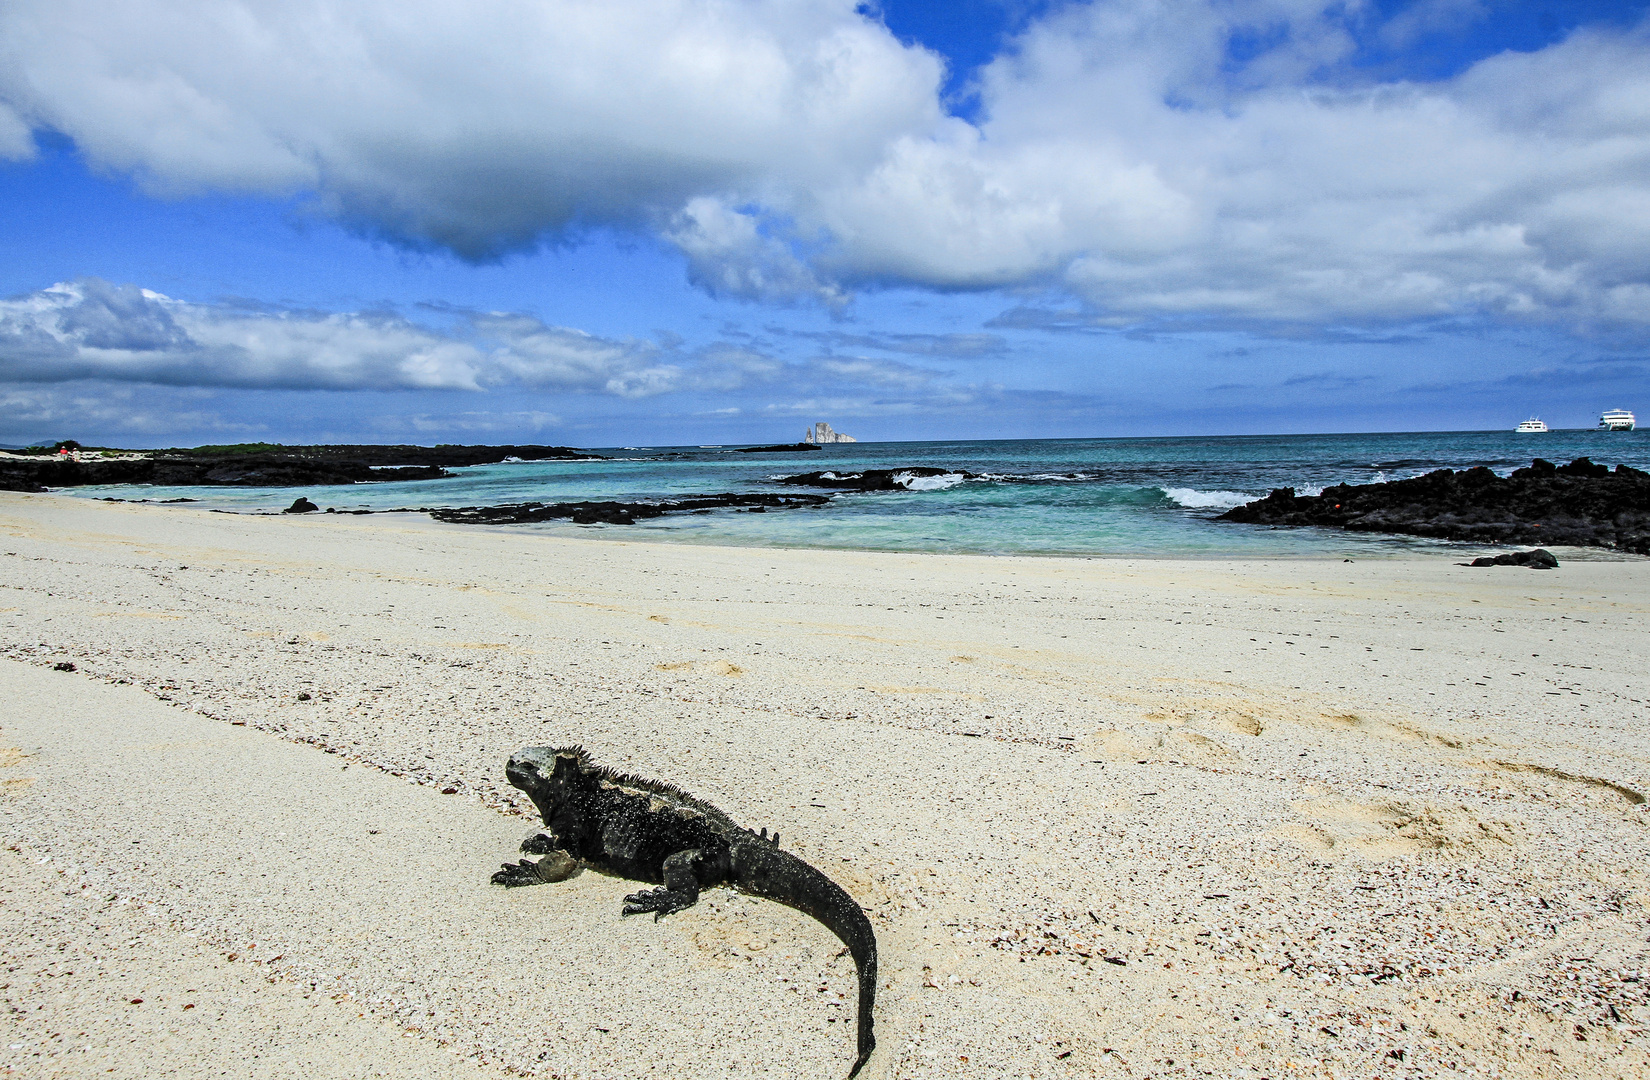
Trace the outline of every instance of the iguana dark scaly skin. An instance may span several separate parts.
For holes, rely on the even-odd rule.
[[[791,906],[817,919],[844,942],[856,962],[859,984],[858,1053],[848,1077],[856,1076],[874,1049],[873,1010],[877,975],[877,950],[872,928],[862,909],[841,887],[809,864],[777,847],[779,838],[740,827],[717,808],[668,784],[642,779],[593,764],[580,746],[561,748],[527,747],[514,754],[506,767],[509,782],[529,795],[547,826],[526,839],[520,850],[544,857],[506,865],[491,878],[495,884],[518,886],[565,880],[582,867],[633,880],[660,883],[660,887],[627,895],[623,915],[653,912],[656,920],[696,904],[701,889],[726,885]]]

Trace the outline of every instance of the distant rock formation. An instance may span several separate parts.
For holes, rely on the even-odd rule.
[[[270,487],[418,481],[453,477],[445,467],[496,463],[508,460],[601,460],[597,457],[568,447],[535,446],[487,446],[333,445],[291,446],[261,444],[139,451],[77,451],[67,455],[43,451],[0,455],[0,490],[38,492],[53,488],[109,484],[150,484],[166,486],[249,486]]]
[[[813,444],[854,443],[858,440],[851,436],[834,431],[829,423],[821,421],[805,432],[804,443]]]

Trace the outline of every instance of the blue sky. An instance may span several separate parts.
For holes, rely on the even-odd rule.
[[[473,5],[460,25],[436,2],[206,5],[14,1],[0,15],[0,409],[0,444],[66,437],[120,446],[235,441],[543,442],[600,445],[792,440],[818,418],[867,440],[1503,428],[1535,412],[1556,426],[1589,426],[1602,407],[1650,408],[1650,39],[1643,2],[1121,0],[1075,3],[637,2]]]

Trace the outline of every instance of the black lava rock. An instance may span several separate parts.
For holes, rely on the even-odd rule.
[[[282,512],[286,514],[304,514],[318,512],[319,507],[305,497],[299,497],[293,504]]]
[[[750,493],[744,494],[726,493],[652,503],[589,502],[546,504],[533,502],[486,507],[469,507],[453,509],[430,509],[426,511],[437,520],[459,524],[523,524],[556,520],[570,520],[576,524],[634,524],[636,520],[655,518],[671,513],[702,513],[717,509],[740,508],[790,509],[819,505],[830,501],[828,496],[792,494]]]
[[[455,475],[446,468],[520,460],[601,460],[596,456],[565,447],[531,446],[421,446],[349,445],[290,446],[261,444],[126,452],[121,457],[77,459],[40,456],[0,460],[0,490],[36,491],[93,484],[151,484],[171,486],[301,486],[442,479]]]
[[[908,479],[955,475],[970,479],[974,475],[961,470],[930,467],[911,467],[907,468],[851,472],[824,471],[778,477],[775,482],[790,485],[809,486],[842,490],[877,491],[909,490]]]
[[[1614,470],[1583,457],[1563,467],[1541,459],[1503,479],[1484,466],[1457,472],[1445,469],[1409,479],[1379,484],[1333,486],[1317,496],[1298,496],[1292,488],[1277,489],[1266,497],[1228,511],[1217,520],[1276,526],[1336,527],[1354,531],[1398,533],[1462,541],[1505,544],[1560,544],[1609,548],[1650,555],[1650,473],[1619,464]]]
[[[53,670],[63,672],[76,672],[77,666],[72,662],[62,661],[53,665]]]
[[[1528,551],[1512,552],[1477,558],[1464,565],[1480,567],[1504,565],[1523,566],[1539,570],[1555,569],[1559,566],[1558,559],[1545,549],[1538,548]]]
[[[820,449],[818,445],[806,443],[797,443],[734,448],[732,452],[743,453],[787,453],[816,451]]]

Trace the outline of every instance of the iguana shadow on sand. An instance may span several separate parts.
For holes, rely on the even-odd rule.
[[[841,887],[814,867],[778,847],[778,835],[758,834],[733,822],[719,809],[671,785],[624,774],[592,763],[582,747],[524,747],[507,764],[508,781],[531,797],[546,825],[521,844],[521,852],[544,857],[506,865],[491,878],[496,885],[521,886],[564,880],[584,866],[605,874],[661,885],[626,897],[623,915],[654,912],[655,920],[695,905],[702,889],[725,885],[796,908],[821,922],[847,946],[857,966],[859,989],[857,1056],[848,1077],[858,1074],[874,1048],[873,1011],[877,974],[877,950],[872,928],[862,909]]]

